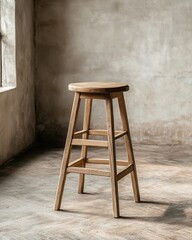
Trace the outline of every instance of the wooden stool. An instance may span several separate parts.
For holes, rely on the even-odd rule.
[[[84,174],[103,176],[106,176],[111,178],[113,209],[114,217],[119,217],[120,213],[119,210],[118,181],[131,172],[132,185],[136,203],[140,201],[140,197],[139,190],[136,167],[134,157],[130,133],[123,92],[129,90],[128,85],[119,83],[95,82],[84,82],[80,83],[73,83],[68,85],[69,91],[75,91],[74,99],[65,147],[60,173],[55,204],[55,210],[59,210],[61,205],[62,197],[67,173],[80,173],[78,193],[83,193],[84,185]],[[107,130],[90,129],[90,123],[92,104],[92,99],[102,99],[106,101],[107,126]],[[109,159],[87,158],[87,146],[107,147],[109,151]],[[124,136],[128,157],[128,161],[122,160],[116,160],[115,140],[123,136]],[[113,101],[114,97],[118,99],[119,108],[122,122],[123,130],[119,131],[114,131]],[[74,130],[76,123],[80,102],[81,99],[85,99],[85,106],[83,130],[76,132]],[[71,149],[73,145],[78,145],[82,146],[80,158],[74,161],[69,163]],[[87,168],[85,163],[98,164],[110,164],[110,171],[106,171],[92,168]],[[89,135],[94,135],[107,136],[108,141],[93,140],[89,140]],[[126,168],[117,174],[117,165],[122,166]],[[80,138],[74,138],[74,136],[83,136]]]

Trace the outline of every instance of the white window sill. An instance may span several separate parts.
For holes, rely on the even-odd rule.
[[[12,90],[16,88],[16,86],[10,86],[8,87],[0,87],[0,93],[5,92]]]

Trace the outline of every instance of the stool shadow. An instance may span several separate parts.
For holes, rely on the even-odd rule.
[[[163,215],[159,216],[146,217],[142,216],[131,217],[129,216],[120,216],[120,219],[135,220],[146,222],[152,222],[163,223],[173,225],[182,225],[188,227],[192,227],[192,217],[187,215],[185,212],[185,209],[190,208],[191,210],[192,206],[192,203],[168,203],[164,202],[148,201],[141,201],[141,205],[142,203],[147,204],[162,205],[166,205],[168,206]]]
[[[130,220],[141,222],[145,222],[162,223],[170,225],[182,225],[186,227],[192,227],[192,220],[191,216],[187,216],[185,212],[185,209],[190,208],[192,208],[192,203],[172,203],[156,201],[143,201],[139,202],[142,204],[161,205],[165,205],[169,206],[167,208],[162,215],[158,216],[146,216],[148,217],[142,216],[121,216],[118,218],[116,218],[117,222],[119,220],[126,220],[132,221]],[[87,212],[72,210],[68,210],[61,209],[58,211],[76,214],[81,214],[85,215],[94,216],[111,219],[113,217],[109,214],[107,214],[92,212]]]
[[[97,192],[93,193],[95,192],[84,192],[80,194],[85,195],[98,195],[98,193]]]
[[[67,209],[63,210],[65,209],[61,209],[58,211],[63,212],[77,214],[85,215],[90,216],[94,216],[108,218],[110,219],[111,218],[109,214],[105,214],[101,213],[102,214],[98,213],[90,212],[86,212],[74,210]]]
[[[141,200],[138,204],[143,204],[141,203],[148,204],[161,205],[167,205],[171,204],[167,202],[155,201],[145,201]]]

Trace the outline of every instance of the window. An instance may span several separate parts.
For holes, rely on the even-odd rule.
[[[0,33],[1,31],[0,40],[0,91],[5,91],[13,88],[16,87],[16,60],[15,41],[16,43],[15,36],[15,0],[0,0]]]

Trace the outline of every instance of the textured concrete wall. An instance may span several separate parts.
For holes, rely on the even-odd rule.
[[[16,65],[17,87],[10,91],[0,93],[0,165],[5,161],[24,149],[28,147],[34,140],[35,136],[35,123],[34,100],[34,48],[33,13],[33,0],[17,0],[16,4]]]
[[[72,102],[72,94],[67,91],[67,83],[85,81],[121,81],[129,84],[131,90],[126,96],[126,100],[129,110],[130,122],[133,138],[135,142],[166,144],[176,144],[181,143],[192,144],[192,40],[192,0],[186,0],[103,0],[54,0],[37,0],[36,5],[36,14],[37,70],[36,74],[37,84],[37,100],[38,128],[39,134],[43,140],[60,140],[65,136]],[[99,119],[95,125],[102,125],[103,108],[99,106],[94,106],[94,111]],[[117,125],[121,124],[118,119]]]

